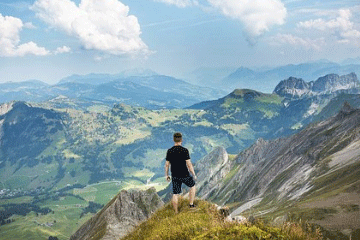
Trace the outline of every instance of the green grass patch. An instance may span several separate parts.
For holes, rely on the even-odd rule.
[[[31,181],[31,177],[25,176],[15,176],[10,178],[5,181],[5,187],[12,190],[20,188],[21,189],[26,189],[28,185],[29,185]]]
[[[24,196],[15,198],[7,199],[0,199],[0,205],[13,204],[30,203],[33,199],[33,197],[31,196]]]
[[[196,210],[192,210],[188,208],[189,200],[180,197],[178,207],[179,211],[176,215],[170,202],[157,211],[146,221],[137,226],[133,232],[121,239],[124,240],[145,240],[150,239],[165,240],[185,240],[216,239],[220,240],[249,239],[282,239],[291,240],[320,239],[314,234],[305,233],[302,229],[295,225],[290,228],[276,228],[268,226],[260,222],[253,224],[247,224],[243,225],[236,223],[224,222],[224,218],[216,209],[216,207],[209,202],[202,200],[196,199],[194,203],[198,206]]]
[[[318,197],[325,198],[336,195],[347,190],[347,189],[351,188],[353,184],[359,181],[360,171],[360,163],[354,163],[356,164],[349,165],[325,175],[319,177],[313,180],[312,182],[314,186],[308,193],[313,198]]]
[[[109,202],[115,195],[117,195],[120,190],[127,185],[126,183],[118,181],[113,181],[115,182],[104,182],[96,184],[89,185],[86,187],[82,189],[73,189],[72,192],[74,195],[78,195],[85,199],[86,201],[90,201],[101,204],[105,204]]]
[[[241,166],[239,164],[237,167],[232,169],[225,177],[224,179],[223,177],[223,184],[226,185],[230,180],[238,171]]]

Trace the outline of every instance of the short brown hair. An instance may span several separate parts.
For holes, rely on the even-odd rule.
[[[176,134],[175,132],[173,136],[174,142],[181,142],[182,140],[182,134],[180,132],[176,132]]]

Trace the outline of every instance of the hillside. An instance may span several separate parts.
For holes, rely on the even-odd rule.
[[[257,222],[250,223],[245,220],[242,224],[235,221],[228,221],[222,213],[217,208],[213,203],[198,199],[194,201],[198,208],[194,210],[188,208],[189,201],[185,198],[180,198],[179,203],[179,213],[175,216],[171,203],[166,204],[158,210],[147,220],[135,228],[135,230],[125,237],[118,239],[127,240],[146,240],[155,239],[160,240],[171,239],[175,240],[226,239],[282,239],[290,240],[295,239],[299,240],[306,239],[321,239],[321,234],[304,231],[300,225],[295,224],[290,227],[285,227],[279,228],[273,227]]]
[[[217,160],[218,170],[208,174],[202,175],[203,167],[197,169],[198,173],[202,178],[198,180],[200,196],[215,202],[230,206],[233,216],[255,213],[269,220],[285,216],[294,220],[305,219],[317,224],[331,231],[340,231],[344,234],[348,235],[353,231],[360,228],[359,168],[360,151],[359,153],[360,110],[351,108],[349,104],[345,104],[340,112],[335,116],[327,120],[312,124],[295,135],[270,141],[260,139],[253,145],[230,160]],[[208,158],[204,158],[197,164],[207,164]],[[214,184],[209,183],[215,178],[219,179]]]

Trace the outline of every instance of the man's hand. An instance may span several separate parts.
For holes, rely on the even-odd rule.
[[[165,176],[165,177],[168,182],[170,182],[171,179],[170,176]]]
[[[195,181],[197,180],[197,176],[195,175],[193,175],[194,182]]]

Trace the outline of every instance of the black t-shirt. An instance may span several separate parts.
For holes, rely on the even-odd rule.
[[[169,161],[171,165],[171,171],[172,177],[186,177],[190,176],[189,173],[186,163],[186,160],[189,160],[190,158],[189,152],[187,148],[180,146],[173,146],[172,148],[168,149],[166,157],[166,161]]]

